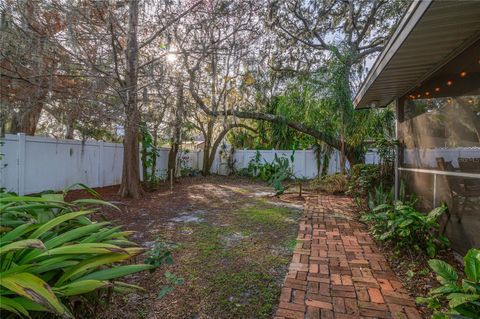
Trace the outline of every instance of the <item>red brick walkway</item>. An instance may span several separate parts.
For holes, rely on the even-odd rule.
[[[322,196],[307,199],[304,215],[301,220],[297,246],[285,280],[275,318],[334,318],[338,319],[357,318],[422,318],[415,306],[414,300],[409,295],[388,265],[385,258],[367,232],[365,226],[351,219],[353,203],[348,197]]]

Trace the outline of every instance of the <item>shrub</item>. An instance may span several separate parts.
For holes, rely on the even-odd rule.
[[[82,295],[91,297],[100,296],[102,291],[129,292],[140,287],[123,282],[118,279],[130,274],[155,268],[155,265],[141,264],[123,264],[141,253],[145,250],[137,246],[127,239],[130,232],[123,231],[118,227],[114,227],[108,222],[94,222],[89,217],[97,211],[91,206],[106,205],[115,206],[97,199],[81,199],[68,203],[64,201],[62,194],[45,194],[41,197],[17,196],[6,193],[0,193],[0,305],[1,317],[7,313],[12,313],[18,316],[29,317],[39,312],[47,312],[64,317],[72,317],[73,296]]]
[[[403,203],[399,201],[392,205],[390,204],[382,204],[373,209],[373,212],[362,215],[362,220],[371,224],[372,228],[372,233],[375,239],[393,244],[400,249],[414,249],[417,251],[424,251],[431,257],[435,256],[437,249],[446,247],[448,244],[448,239],[444,236],[439,234],[439,226],[438,219],[447,209],[446,205],[434,209],[426,215],[414,209],[412,205]]]
[[[467,278],[459,281],[459,276],[453,267],[444,261],[433,259],[429,261],[429,265],[436,274],[438,280],[441,285],[429,292],[429,297],[425,298],[421,297],[417,298],[417,302],[427,304],[428,307],[434,310],[433,318],[479,318],[480,314],[480,250],[476,249],[470,249],[464,258],[464,272]],[[442,302],[448,301],[448,310],[442,311]]]
[[[347,194],[348,194],[354,197],[366,198],[371,190],[376,186],[383,184],[381,177],[381,168],[379,165],[371,164],[357,164],[352,167],[348,181],[348,185]],[[383,186],[388,189],[389,185],[388,185]]]
[[[347,188],[347,176],[342,174],[336,173],[338,174],[329,175],[322,177],[324,178],[314,180],[310,184],[310,188],[324,191],[330,194],[335,194],[344,193]]]
[[[395,195],[395,191],[393,186],[389,191],[385,191],[383,186],[381,185],[377,187],[376,186],[374,192],[370,192],[368,196],[368,207],[372,210],[374,210],[377,206],[387,204],[392,204],[394,203]]]
[[[253,158],[249,161],[247,169],[248,175],[253,176],[251,177],[256,177],[260,174],[260,170],[263,165],[261,162],[262,158],[260,153],[261,152],[257,151],[254,158]]]
[[[285,190],[282,183],[289,178],[293,177],[289,160],[285,157],[279,157],[275,154],[274,161],[269,165],[271,169],[270,174],[267,181],[269,185],[274,187],[277,195],[282,194]],[[292,162],[293,164],[293,159]]]
[[[368,208],[373,211],[377,206],[385,204],[393,205],[395,201],[395,188],[393,185],[388,191],[381,185],[377,186],[379,187],[375,187],[374,192],[370,192],[368,196]],[[405,186],[402,182],[400,185],[399,196],[398,200],[408,205],[413,206],[417,200],[415,194],[408,196],[408,201],[405,191]]]
[[[290,160],[285,156],[280,157],[275,154],[274,159],[271,163],[264,161],[264,163],[261,163],[261,154],[257,151],[255,156],[249,163],[247,170],[249,176],[258,178],[266,182],[275,189],[277,195],[282,194],[285,190],[283,186],[283,182],[293,176],[292,172],[292,168],[290,162],[293,164],[294,158],[294,153],[290,156]]]

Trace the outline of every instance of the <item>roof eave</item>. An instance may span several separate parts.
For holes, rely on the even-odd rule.
[[[414,0],[412,3],[385,47],[370,70],[365,80],[356,95],[353,101],[353,104],[356,109],[375,107],[385,107],[392,101],[391,99],[386,105],[377,105],[373,106],[369,105],[361,104],[365,94],[372,84],[388,63],[414,28],[415,26],[427,10],[433,0],[422,0],[424,1]]]

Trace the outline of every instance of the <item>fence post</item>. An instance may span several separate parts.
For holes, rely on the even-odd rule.
[[[103,187],[104,185],[104,164],[105,160],[104,149],[104,141],[102,140],[103,141],[98,141],[99,150],[99,154],[98,159],[99,157],[98,166],[98,176],[97,187]]]
[[[17,193],[21,196],[25,195],[25,167],[26,139],[26,135],[23,133],[18,133],[17,136],[18,137],[17,162],[18,167],[17,174],[18,172],[17,179]]]
[[[304,149],[303,151],[304,159],[303,172],[303,176],[300,177],[306,177],[307,175],[307,150]]]

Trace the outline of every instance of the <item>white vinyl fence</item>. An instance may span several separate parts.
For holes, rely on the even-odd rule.
[[[0,141],[4,144],[0,146],[0,186],[21,195],[34,193],[49,190],[60,190],[76,183],[82,183],[92,187],[100,187],[118,184],[121,182],[123,159],[123,144],[109,143],[101,141],[85,141],[54,139],[46,137],[26,136],[22,134],[12,135],[8,134]],[[160,149],[160,159],[157,162],[157,168],[166,170],[168,158],[168,149]]]
[[[319,175],[317,157],[314,150],[297,150],[294,152],[293,173],[297,178],[314,178]],[[250,161],[256,157],[257,150],[236,150],[234,153],[234,163],[236,171],[248,167]],[[260,150],[259,152],[261,156],[261,163],[274,161],[275,155],[279,157],[286,157],[290,160],[293,151],[289,150]],[[217,155],[211,169],[214,173],[225,175],[229,173],[227,160]],[[334,151],[329,161],[328,174],[333,174],[340,171],[340,154],[338,151]],[[375,151],[369,151],[366,155],[366,163],[378,164],[379,160],[378,156]],[[347,169],[350,167],[347,161]],[[320,161],[320,168],[322,163]]]
[[[82,183],[92,187],[101,187],[119,184],[121,180],[123,159],[123,144],[109,143],[101,141],[85,141],[54,139],[54,138],[7,134],[0,142],[0,186],[21,195],[41,192],[47,190],[60,190],[77,183]],[[295,154],[293,171],[296,176],[310,178],[317,176],[317,160],[313,150],[297,150]],[[203,151],[191,151],[186,153],[178,154],[184,165],[196,170],[201,170],[203,163]],[[235,166],[237,170],[248,167],[249,161],[255,157],[257,150],[237,150],[234,154]],[[157,159],[156,170],[159,176],[167,177],[168,156],[169,148],[162,148]],[[225,175],[230,174],[226,158],[222,157],[218,152],[212,165],[211,173]],[[262,159],[269,162],[273,161],[275,155],[289,157],[293,151],[269,150],[260,151]],[[328,173],[331,174],[339,171],[339,153],[335,152],[330,160]],[[367,156],[367,163],[378,163],[378,158],[375,153],[369,152]]]

